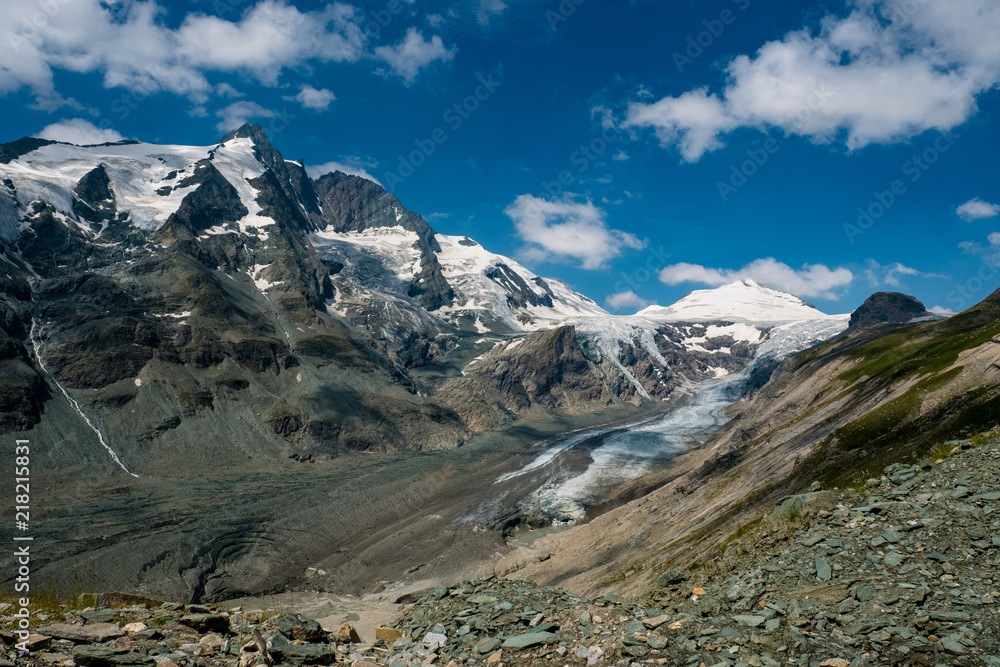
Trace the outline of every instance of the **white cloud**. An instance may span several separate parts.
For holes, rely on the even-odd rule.
[[[629,159],[629,155],[623,150],[619,150],[616,154],[612,156],[612,159],[616,161],[626,161]]]
[[[325,89],[317,89],[309,85],[303,85],[299,93],[293,97],[284,99],[298,101],[304,108],[318,111],[325,111],[336,98],[332,91]]]
[[[501,0],[480,0],[477,15],[477,20],[480,25],[485,26],[489,25],[493,17],[501,14],[507,9],[507,5]]]
[[[877,287],[884,286],[901,287],[901,277],[905,276],[916,277],[933,277],[940,278],[945,276],[922,272],[914,268],[906,266],[899,262],[895,262],[887,265],[882,265],[874,259],[869,259],[866,263],[865,277],[871,285]]]
[[[527,244],[521,251],[527,258],[537,261],[564,261],[568,259],[578,260],[584,269],[596,269],[604,267],[607,261],[620,255],[625,248],[642,249],[646,243],[630,233],[607,228],[605,211],[589,200],[581,201],[570,192],[559,199],[549,200],[526,194],[519,195],[503,212],[514,222],[517,235]]]
[[[445,21],[444,17],[440,14],[429,14],[425,17],[427,22],[431,27],[436,29],[440,27]]]
[[[695,162],[708,152],[722,148],[725,135],[738,128],[777,129],[821,143],[843,140],[849,149],[904,140],[930,129],[944,131],[958,126],[975,113],[977,96],[993,88],[1000,79],[1000,5],[992,0],[955,0],[945,3],[904,0],[852,0],[852,12],[846,17],[825,16],[816,31],[807,27],[765,44],[752,56],[739,55],[726,66],[726,83],[718,94],[702,87],[651,102],[632,100],[622,123],[624,127],[653,129],[663,147],[677,147],[685,161]]]
[[[103,73],[105,88],[120,86],[149,95],[162,91],[190,96],[200,104],[214,89],[205,76],[209,72],[241,72],[267,85],[275,85],[283,69],[299,66],[311,60],[330,62],[355,62],[365,56],[367,39],[360,25],[364,18],[361,11],[347,4],[332,3],[314,11],[301,11],[282,0],[261,0],[246,10],[237,22],[199,13],[189,13],[174,29],[164,24],[165,9],[156,2],[104,2],[97,0],[46,3],[3,2],[4,20],[0,33],[0,94],[29,87],[42,107],[53,108],[65,102],[55,90],[54,70]],[[217,91],[225,96],[228,89]]]
[[[244,97],[245,95],[227,82],[222,82],[216,86],[215,93],[221,97],[231,98],[236,99]]]
[[[375,55],[388,64],[393,74],[397,75],[403,78],[406,85],[412,84],[421,69],[437,61],[446,62],[450,61],[455,55],[455,49],[446,49],[440,36],[434,35],[430,40],[426,40],[419,29],[410,26],[403,40],[395,46],[380,46],[375,49]]]
[[[972,199],[957,207],[956,212],[960,217],[967,221],[972,221],[994,217],[1000,214],[1000,205],[986,202],[977,197]]]
[[[359,158],[351,156],[342,161],[332,161],[314,166],[310,165],[306,167],[307,174],[312,178],[316,178],[334,171],[339,171],[351,175],[360,176],[376,183],[382,185],[378,180],[367,171],[367,168],[375,168],[376,164],[369,161],[363,161]]]
[[[1000,232],[990,232],[987,237],[987,244],[983,244],[970,241],[965,241],[958,243],[958,248],[965,254],[980,258],[993,265],[1000,263]]]
[[[836,300],[841,296],[838,292],[852,283],[854,276],[849,269],[841,267],[832,269],[822,264],[805,264],[799,269],[795,269],[773,258],[760,258],[739,269],[717,269],[689,263],[679,263],[665,267],[659,274],[660,280],[666,284],[673,285],[689,282],[713,286],[720,286],[741,279],[749,278],[767,286],[803,297]]]
[[[939,305],[935,305],[927,310],[932,313],[937,315],[948,316],[954,315],[956,311]]]
[[[225,133],[238,128],[253,118],[274,118],[276,113],[254,102],[246,101],[237,101],[216,112],[216,116],[222,119],[216,126],[216,130]]]
[[[46,139],[80,145],[97,144],[122,141],[124,137],[114,129],[102,129],[83,119],[68,119],[51,124],[42,129],[36,136]]]
[[[620,310],[629,309],[637,311],[650,305],[654,302],[641,298],[632,291],[626,291],[606,296],[605,303],[608,307],[614,310]]]

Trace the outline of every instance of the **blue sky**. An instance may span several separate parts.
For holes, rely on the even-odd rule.
[[[604,3],[594,0],[473,0],[456,4],[398,0],[345,3],[262,0],[149,1],[0,0],[6,20],[0,31],[0,104],[4,142],[28,135],[95,141],[123,137],[158,143],[209,144],[246,119],[261,124],[287,158],[369,174],[446,234],[469,234],[493,251],[514,256],[541,275],[561,278],[615,312],[628,313],[648,303],[668,304],[689,291],[745,277],[800,295],[827,312],[848,312],[875,290],[904,291],[931,305],[961,311],[1000,286],[1000,185],[997,174],[1000,61],[1000,8],[991,0],[863,0],[817,3],[746,0]]]

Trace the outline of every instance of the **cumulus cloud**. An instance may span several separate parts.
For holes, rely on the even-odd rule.
[[[303,85],[299,93],[292,97],[284,99],[298,101],[304,108],[318,111],[325,111],[336,98],[332,91],[325,89],[317,89],[309,85]]]
[[[41,108],[52,109],[71,103],[56,91],[55,72],[101,73],[105,88],[122,87],[146,95],[165,92],[188,96],[201,105],[213,94],[223,97],[240,96],[230,84],[211,85],[208,73],[238,73],[269,86],[277,85],[282,71],[315,62],[356,62],[373,57],[363,25],[364,11],[344,3],[321,4],[315,9],[301,10],[284,0],[257,0],[236,21],[192,11],[173,26],[164,21],[166,10],[161,2],[106,2],[102,0],[76,0],[46,3],[3,2],[4,21],[0,27],[0,95],[28,87]],[[420,68],[436,59],[448,59],[452,55],[435,35],[429,42],[411,31],[403,43],[382,53],[406,80],[411,82]],[[321,105],[321,99],[314,96],[307,100]]]
[[[902,141],[930,129],[945,131],[961,124],[977,111],[976,98],[1000,82],[1000,6],[992,0],[955,0],[945,3],[904,0],[852,0],[847,17],[826,16],[817,26],[800,29],[761,46],[754,55],[739,55],[726,66],[726,84],[717,92],[701,87],[655,101],[631,100],[621,124],[625,127],[652,129],[663,147],[677,147],[684,161],[693,162],[724,145],[725,135],[739,128],[776,129],[820,143],[842,140],[851,151],[875,143]]]
[[[44,128],[36,135],[40,138],[80,145],[88,145],[122,141],[124,137],[114,129],[102,129],[90,122],[82,119],[67,119],[49,125]]]
[[[960,217],[967,221],[972,221],[994,217],[1000,214],[1000,205],[995,204],[984,201],[977,197],[972,199],[957,207],[956,212]]]
[[[405,37],[400,43],[393,46],[380,46],[375,49],[375,55],[389,66],[392,74],[402,77],[406,85],[412,84],[421,69],[437,61],[446,62],[450,61],[455,55],[455,49],[449,49],[445,47],[440,36],[435,35],[429,40],[425,39],[420,30],[414,27],[407,29]]]
[[[955,314],[955,310],[938,305],[936,305],[928,309],[928,311],[934,314],[947,317]]]
[[[521,252],[525,257],[537,261],[556,261],[577,260],[585,270],[603,268],[609,260],[620,255],[625,248],[642,249],[646,243],[628,232],[607,228],[605,211],[588,199],[581,200],[570,192],[558,199],[550,200],[527,194],[520,195],[503,211],[514,222],[516,233],[526,244]]]
[[[361,158],[351,156],[341,161],[331,161],[315,166],[310,165],[306,167],[307,174],[314,179],[331,172],[338,171],[351,175],[360,176],[376,183],[382,185],[378,180],[367,171],[367,168],[373,168],[377,166],[374,162],[361,160]]]
[[[215,128],[220,132],[226,133],[238,128],[252,119],[267,118],[274,118],[276,113],[254,102],[246,101],[237,101],[216,112],[216,116],[221,119]]]
[[[666,284],[675,285],[687,282],[717,287],[734,281],[748,278],[769,287],[807,298],[839,299],[839,292],[851,284],[855,276],[850,270],[842,267],[830,268],[822,264],[805,264],[799,269],[795,269],[773,258],[760,258],[739,269],[722,269],[687,263],[671,264],[660,271],[659,279]]]
[[[632,291],[626,291],[608,295],[605,299],[605,304],[610,308],[614,310],[623,310],[627,309],[637,311],[650,305],[655,302],[644,299],[640,297]]]

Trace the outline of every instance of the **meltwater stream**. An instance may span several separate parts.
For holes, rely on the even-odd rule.
[[[37,325],[33,317],[29,336],[38,365],[43,372],[47,375],[61,392],[69,404],[97,436],[100,443],[105,449],[116,464],[124,471],[134,477],[140,477],[136,474],[131,472],[120,459],[115,451],[107,444],[101,431],[82,409],[78,401],[71,396],[63,386],[48,369],[43,362],[41,352],[41,343],[36,333]]]

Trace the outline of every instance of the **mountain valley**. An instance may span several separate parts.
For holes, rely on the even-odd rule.
[[[798,298],[746,280],[692,293],[669,307],[651,306],[631,316],[614,316],[561,281],[536,275],[513,259],[491,253],[470,237],[441,235],[372,180],[335,171],[312,179],[302,163],[285,160],[258,126],[246,125],[210,147],[158,146],[126,142],[85,147],[26,138],[0,148],[0,432],[32,441],[37,527],[47,537],[34,567],[55,590],[129,590],[169,600],[201,602],[283,590],[322,590],[359,594],[445,585],[492,568],[532,528],[558,529],[531,546],[552,556],[519,560],[515,574],[587,594],[643,595],[665,570],[711,559],[732,533],[784,497],[820,485],[857,483],[889,463],[923,456],[943,441],[992,427],[997,379],[995,297],[943,321],[906,295],[879,293],[852,315],[827,315]]]

